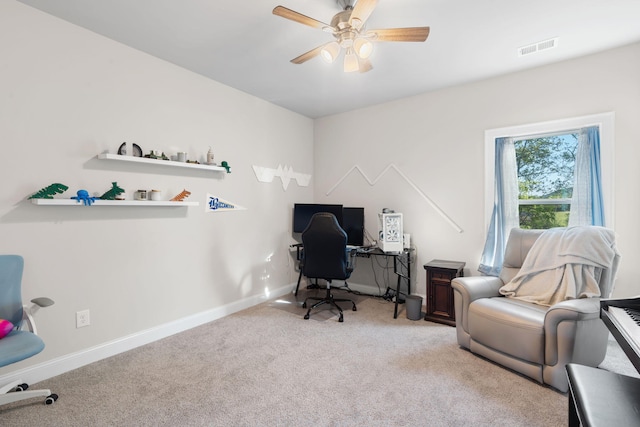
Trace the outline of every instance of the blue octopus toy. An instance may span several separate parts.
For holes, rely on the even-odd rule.
[[[78,190],[77,192],[77,196],[71,197],[71,199],[74,199],[78,201],[78,202],[82,201],[85,206],[91,206],[93,202],[94,203],[97,198],[95,197],[90,197],[88,191],[86,190]]]

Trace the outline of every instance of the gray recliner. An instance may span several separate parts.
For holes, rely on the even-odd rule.
[[[596,367],[605,359],[609,332],[600,319],[600,298],[582,298],[565,300],[550,306],[541,305],[501,295],[499,289],[516,277],[531,247],[544,230],[513,229],[510,234],[505,252],[503,267],[499,277],[477,276],[457,278],[452,281],[454,296],[457,339],[459,345],[475,353],[563,392],[568,389],[565,367],[569,362]],[[596,273],[602,298],[611,296],[614,268],[612,272],[603,270]]]

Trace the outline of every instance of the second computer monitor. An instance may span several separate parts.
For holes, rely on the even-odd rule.
[[[342,227],[347,234],[348,240],[346,244],[356,246],[364,246],[364,208],[358,207],[343,207],[343,222]]]

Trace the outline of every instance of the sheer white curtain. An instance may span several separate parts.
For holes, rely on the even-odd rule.
[[[498,276],[502,267],[505,246],[511,229],[519,226],[519,219],[518,198],[519,194],[516,156],[513,138],[497,138],[495,146],[495,173],[494,206],[486,241],[479,267],[479,271],[487,275]]]
[[[596,126],[581,129],[578,136],[578,143],[575,162],[573,192],[569,220],[569,226],[580,225],[596,225],[605,226],[604,209],[601,182],[600,145],[599,130]]]

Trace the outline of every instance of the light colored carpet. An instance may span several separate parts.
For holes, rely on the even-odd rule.
[[[0,424],[38,426],[466,426],[561,426],[567,423],[567,396],[462,350],[456,343],[455,328],[429,322],[408,320],[403,310],[397,319],[393,319],[393,304],[377,299],[357,297],[358,311],[345,310],[345,321],[341,324],[329,310],[312,315],[311,320],[302,320],[305,309],[292,297],[267,302],[216,321],[64,374],[32,386],[50,388],[61,397],[54,405],[44,406],[41,399],[13,404],[0,409]],[[619,371],[634,371],[618,347],[613,342],[604,365]]]

